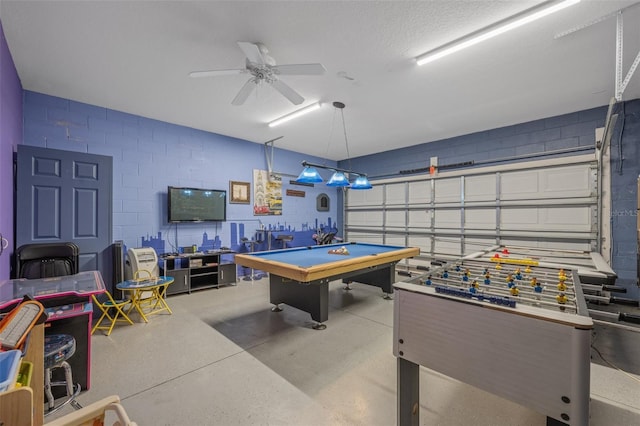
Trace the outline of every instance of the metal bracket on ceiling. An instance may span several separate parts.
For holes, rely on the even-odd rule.
[[[622,78],[623,70],[623,12],[640,5],[640,1],[631,5],[595,19],[587,23],[562,32],[555,35],[553,39],[557,39],[572,34],[615,16],[616,18],[616,58],[615,81],[615,92],[614,96],[617,101],[621,101],[623,93],[640,62],[640,51],[639,51],[628,72],[624,79]]]
[[[279,136],[264,143],[265,157],[267,166],[268,178],[269,181],[281,181],[282,176],[296,177],[298,176],[281,172],[274,171],[273,168],[274,160],[273,162],[274,152],[274,142],[278,140],[283,138],[283,136]]]
[[[640,62],[640,51],[639,51],[628,72],[624,80],[622,80],[623,66],[623,17],[622,12],[619,12],[617,16],[616,53],[616,70],[615,93],[616,101],[622,101],[622,95],[637,67]]]

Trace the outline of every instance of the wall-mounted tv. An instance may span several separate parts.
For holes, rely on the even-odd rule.
[[[173,223],[186,222],[226,221],[226,190],[221,190],[194,188],[174,187],[168,186],[168,221]]]

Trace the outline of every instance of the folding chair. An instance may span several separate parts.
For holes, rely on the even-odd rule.
[[[102,311],[102,315],[91,330],[91,335],[98,329],[103,330],[107,330],[106,335],[109,336],[117,321],[126,322],[132,325],[134,324],[127,314],[123,311],[123,307],[130,303],[130,300],[114,300],[110,293],[107,291],[104,293],[107,299],[102,302],[100,302],[96,295],[92,295],[94,304]],[[115,314],[110,314],[110,310],[115,310]],[[105,320],[105,326],[100,324]]]

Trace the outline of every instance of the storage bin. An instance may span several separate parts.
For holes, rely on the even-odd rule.
[[[19,366],[22,353],[20,350],[8,350],[10,351],[0,352],[0,392],[10,390],[13,386],[15,382]]]

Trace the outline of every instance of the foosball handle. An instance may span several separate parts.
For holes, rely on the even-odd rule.
[[[619,318],[620,321],[622,321],[636,324],[640,324],[640,317],[639,315],[623,313],[620,313]]]

